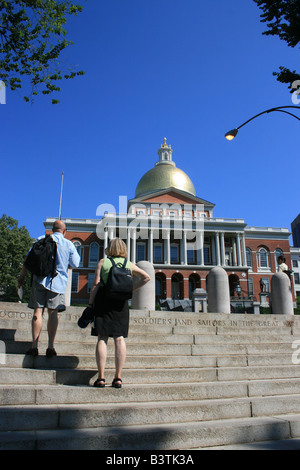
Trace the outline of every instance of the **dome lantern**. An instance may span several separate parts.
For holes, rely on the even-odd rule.
[[[162,190],[174,188],[185,192],[194,196],[196,196],[195,188],[191,180],[185,172],[178,168],[176,166],[172,159],[173,149],[167,143],[167,139],[164,137],[164,142],[158,151],[159,160],[152,169],[147,172],[140,180],[136,188],[135,197],[139,197],[153,193]]]
[[[167,140],[168,139],[164,138],[164,145],[163,143],[158,151],[159,159],[159,160],[160,161],[156,162],[156,166],[162,164],[170,164],[174,166],[175,166],[175,164],[172,160],[172,155],[173,151],[170,146],[167,145]]]

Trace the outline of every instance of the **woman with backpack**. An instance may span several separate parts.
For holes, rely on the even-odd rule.
[[[100,388],[105,387],[105,381],[104,374],[107,356],[107,343],[109,337],[113,337],[115,348],[115,376],[111,386],[117,388],[121,388],[122,384],[121,376],[126,357],[126,343],[124,338],[128,337],[129,321],[129,313],[128,300],[132,295],[132,291],[136,290],[146,284],[150,279],[149,275],[133,263],[127,260],[127,247],[123,240],[116,238],[111,240],[108,247],[105,252],[107,257],[99,261],[95,273],[94,281],[91,290],[89,302],[89,306],[93,308],[95,316],[95,327],[98,338],[98,342],[96,348],[96,358],[99,375],[93,386]],[[133,290],[132,276],[137,277],[138,281]]]

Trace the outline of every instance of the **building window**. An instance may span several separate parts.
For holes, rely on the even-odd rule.
[[[189,278],[189,299],[192,299],[194,290],[197,288],[200,288],[200,282],[201,284],[200,277],[198,274],[191,274]]]
[[[154,216],[158,216],[162,215],[162,211],[160,210],[153,210],[152,215]]]
[[[195,264],[195,251],[192,249],[187,249],[187,263],[192,265]]]
[[[295,284],[300,284],[300,282],[299,273],[294,273],[294,278]]]
[[[260,248],[258,254],[258,267],[263,270],[269,270],[270,268],[270,261],[269,252],[264,248]]]
[[[247,267],[251,267],[252,269],[252,252],[250,248],[246,248],[246,253]]]
[[[137,243],[137,247],[136,258],[137,262],[140,261],[146,260],[146,247],[145,243]]]
[[[98,243],[94,242],[90,244],[89,251],[89,266],[96,266],[99,260],[99,247]]]
[[[170,250],[171,258],[171,264],[178,264],[179,262],[179,252],[178,245],[176,244],[171,244]]]
[[[160,243],[155,243],[153,247],[153,259],[154,263],[162,263],[163,261],[163,253],[162,244]]]
[[[77,272],[72,272],[72,277],[71,292],[73,293],[77,293],[79,288],[79,273]]]
[[[137,209],[136,211],[136,215],[138,216],[142,216],[147,214],[146,213],[145,209]]]
[[[80,257],[80,262],[79,267],[82,267],[84,262],[84,246],[78,241],[74,241],[73,243],[76,248],[78,253]]]
[[[294,268],[298,268],[298,260],[294,259],[292,261],[292,265]]]
[[[210,246],[204,246],[203,250],[204,254],[204,264],[207,265],[211,265],[211,257]]]
[[[276,271],[278,271],[278,257],[283,256],[284,256],[283,253],[284,252],[280,249],[276,249],[274,254],[275,256],[275,261]]]
[[[254,283],[253,278],[248,278],[248,290],[249,296],[253,296],[254,294]]]

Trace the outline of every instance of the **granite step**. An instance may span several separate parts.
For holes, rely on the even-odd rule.
[[[181,355],[165,356],[154,355],[140,356],[134,356],[127,355],[124,370],[133,368],[138,369],[161,368],[189,368],[200,367],[198,368],[218,367],[267,366],[292,366],[292,355],[290,351],[289,353],[274,354],[268,355],[253,354],[225,355],[221,356],[213,355],[179,356]],[[39,356],[35,358],[21,354],[6,354],[5,363],[0,367],[39,369],[74,369],[78,368],[83,369],[91,369],[95,368],[95,355],[68,355],[58,356],[48,359],[42,351]],[[110,369],[114,367],[114,355],[108,355],[107,360],[107,368]]]
[[[98,375],[96,368],[92,370],[87,369],[83,370],[79,369],[66,369],[46,370],[32,369],[2,368],[0,376],[0,384],[51,384],[61,384],[70,385],[79,384],[88,385],[93,383],[96,379]],[[128,369],[123,375],[124,379],[128,383],[178,383],[191,382],[210,381],[217,380],[217,377],[215,368],[196,368],[178,369],[174,368],[170,369],[162,368],[160,369]]]
[[[47,347],[46,314],[39,345],[40,357],[33,358],[23,355],[31,344],[31,325],[32,311],[21,304],[8,304],[0,303],[0,345],[6,347],[5,363],[0,365],[0,449],[162,449],[198,449],[269,440],[295,439],[300,436],[300,366],[293,363],[293,342],[300,339],[300,319],[289,316],[209,314],[197,314],[190,312],[167,312],[131,311],[130,334],[127,340],[127,355],[123,376],[123,386],[120,391],[111,387],[114,371],[114,342],[109,340],[105,388],[99,389],[90,386],[96,377],[95,349],[97,338],[90,336],[90,328],[81,331],[76,324],[84,308],[69,308],[61,315],[55,346],[59,356],[49,359],[44,356]]]
[[[24,431],[49,429],[77,429],[109,427],[124,427],[140,425],[158,425],[174,423],[191,422],[189,423],[267,416],[273,416],[279,413],[286,414],[300,413],[300,394],[295,395],[257,398],[233,398],[202,400],[161,401],[134,403],[76,404],[64,405],[38,405],[34,407],[30,405],[10,406],[0,407],[0,432],[13,431]]]
[[[195,355],[216,355],[220,356],[235,355],[265,355],[286,354],[290,353],[291,357],[293,353],[293,341],[285,343],[271,342],[258,343],[253,342],[237,343],[224,342],[220,343],[210,343],[196,344],[192,343],[174,344],[170,339],[169,344],[157,342],[155,343],[141,343],[127,342],[127,351],[128,355],[140,355],[144,356],[149,355],[169,356],[178,355],[184,355],[188,356]],[[82,355],[95,355],[96,337],[93,341],[87,341],[76,342],[70,341],[56,341],[55,346],[57,353],[62,356],[69,355],[79,356]],[[27,350],[31,347],[31,341],[18,341],[8,340],[4,342],[7,354],[25,354]],[[39,347],[41,354],[45,354],[47,347],[47,339],[43,337],[39,343]],[[108,354],[113,354],[113,340],[108,342]]]
[[[0,449],[37,450],[117,450],[159,450],[198,449],[215,446],[256,442],[281,440],[299,437],[300,433],[298,429],[298,416],[281,416],[254,418],[246,418],[196,422],[162,424],[119,427],[109,427],[80,429],[7,432],[1,433],[0,444]]]
[[[112,374],[107,379],[105,388],[99,389],[89,386],[70,386],[55,384],[36,385],[32,384],[15,384],[13,388],[8,384],[0,384],[0,398],[1,405],[39,405],[62,404],[131,403],[162,401],[201,400],[207,400],[223,398],[246,398],[271,397],[297,395],[299,391],[300,379],[279,379],[275,381],[271,379],[229,382],[223,382],[219,381],[175,384],[136,384],[125,383],[121,391],[111,387]]]

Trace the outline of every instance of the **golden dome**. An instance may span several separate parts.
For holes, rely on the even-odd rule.
[[[158,152],[160,159],[156,164],[155,167],[148,171],[140,180],[136,188],[135,197],[137,197],[157,191],[170,188],[175,188],[193,195],[196,196],[196,192],[193,183],[186,173],[179,169],[172,160],[172,154],[173,150],[166,143],[166,139],[164,139],[164,143],[161,147]]]

